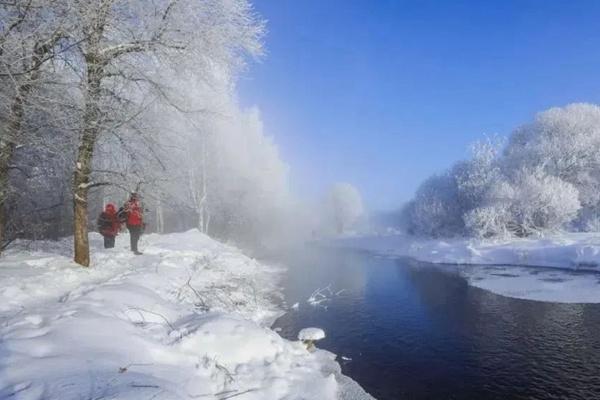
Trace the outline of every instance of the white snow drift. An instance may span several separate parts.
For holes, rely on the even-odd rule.
[[[120,237],[118,247],[112,250],[101,250],[99,236],[92,234],[93,267],[87,270],[75,265],[68,258],[69,242],[39,243],[31,250],[19,244],[0,261],[0,398],[24,399],[225,399],[233,397],[241,399],[309,399],[370,398],[357,384],[342,375],[332,353],[320,350],[311,353],[299,342],[286,341],[267,327],[279,313],[273,301],[278,295],[275,276],[279,271],[244,256],[234,248],[214,241],[195,230],[180,234],[146,236],[142,245],[146,255],[138,257],[132,255],[122,247],[128,240]]]

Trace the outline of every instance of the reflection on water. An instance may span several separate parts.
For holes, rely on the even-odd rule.
[[[299,302],[299,309],[290,311],[276,322],[283,336],[294,340],[299,329],[310,325],[325,328],[328,337],[317,345],[352,360],[340,360],[344,373],[355,379],[369,392],[379,399],[419,398],[486,399],[529,398],[550,399],[568,398],[583,399],[600,398],[600,304],[562,304],[511,299],[469,285],[461,273],[453,268],[436,267],[418,262],[374,257],[356,252],[307,248],[284,257],[290,269],[286,282],[286,300],[289,305]],[[306,301],[314,291],[328,285],[335,292],[344,291],[328,299],[326,308],[312,306]]]

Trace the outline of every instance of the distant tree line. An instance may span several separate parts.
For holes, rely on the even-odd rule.
[[[444,173],[430,177],[418,189],[413,200],[406,205],[402,213],[404,227],[412,234],[431,237],[469,236],[485,238],[503,236],[526,237],[564,230],[579,231],[597,231],[600,227],[600,107],[589,104],[572,104],[562,108],[553,108],[538,114],[533,122],[515,130],[506,142],[493,137],[473,145],[471,158],[457,163]]]

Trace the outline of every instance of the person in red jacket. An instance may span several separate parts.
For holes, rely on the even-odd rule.
[[[141,255],[142,253],[138,251],[138,243],[144,227],[144,222],[143,209],[138,196],[137,192],[132,192],[129,199],[125,204],[123,208],[123,213],[125,216],[126,225],[130,234],[130,238],[131,250],[137,255]]]
[[[115,207],[112,203],[108,203],[105,207],[104,211],[99,215],[97,222],[98,230],[102,235],[104,239],[104,248],[114,248],[115,244],[115,238],[118,234],[120,230],[121,224],[118,218],[117,213]]]

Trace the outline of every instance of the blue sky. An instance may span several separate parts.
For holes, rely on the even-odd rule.
[[[369,208],[376,210],[392,209],[410,198],[421,181],[431,174],[441,171],[457,160],[467,156],[469,143],[488,134],[508,135],[515,127],[532,119],[537,111],[574,102],[600,102],[600,1],[558,0],[435,1],[349,0],[254,0],[255,9],[268,21],[267,54],[259,63],[250,65],[238,85],[242,105],[258,105],[261,110],[267,134],[273,136],[290,168],[293,190],[307,198],[317,198],[335,181],[348,181],[360,189]]]

